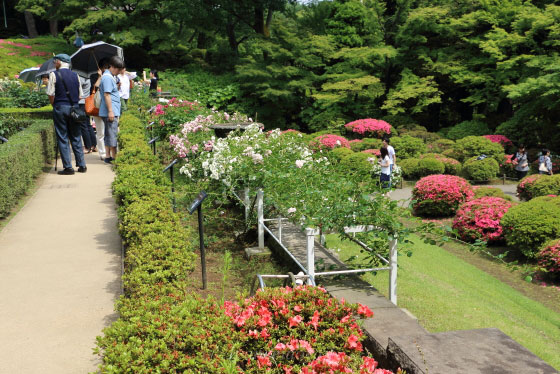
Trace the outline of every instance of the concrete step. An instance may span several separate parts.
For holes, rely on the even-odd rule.
[[[391,367],[399,366],[406,370],[407,374],[505,374],[509,373],[514,374],[528,372],[536,374],[553,374],[559,372],[539,358],[498,329],[492,328],[467,330],[415,335],[409,334],[389,337],[388,351],[388,359],[392,363]]]

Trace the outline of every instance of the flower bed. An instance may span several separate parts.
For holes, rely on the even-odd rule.
[[[346,124],[345,127],[348,130],[360,135],[365,136],[369,136],[381,138],[386,135],[390,135],[391,133],[392,126],[388,123],[382,120],[367,118],[369,119],[360,119]]]
[[[420,179],[416,184],[413,190],[413,210],[416,215],[425,216],[449,216],[454,215],[460,204],[470,199],[474,194],[471,185],[464,179],[456,176],[444,175],[432,175]]]
[[[504,199],[497,197],[483,197],[471,200],[461,205],[453,222],[453,227],[462,239],[469,242],[473,242],[477,240],[483,240],[489,242],[500,242],[504,240],[502,229],[500,222],[501,218],[513,204]]]

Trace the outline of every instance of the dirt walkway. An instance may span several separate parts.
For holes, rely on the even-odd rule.
[[[95,370],[99,360],[92,354],[96,336],[116,318],[112,305],[121,291],[121,244],[117,229],[116,211],[110,188],[114,175],[109,166],[101,162],[97,153],[85,156],[89,171],[69,176],[59,176],[52,170],[45,178],[35,194],[0,233],[0,374],[40,373],[44,374],[87,373]]]

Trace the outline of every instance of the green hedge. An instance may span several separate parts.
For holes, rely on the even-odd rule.
[[[41,173],[42,169],[46,163],[54,159],[55,153],[55,142],[54,127],[52,122],[44,121],[37,121],[26,129],[17,133],[9,139],[8,143],[0,144],[0,218],[6,217],[10,211],[15,205],[20,197],[31,187],[36,176]]]
[[[156,311],[163,323],[170,323],[192,313],[191,308],[202,308],[209,305],[185,293],[193,271],[196,255],[188,247],[193,241],[193,233],[181,223],[180,216],[172,211],[169,181],[162,171],[163,167],[147,143],[143,122],[132,114],[124,114],[120,120],[119,144],[120,150],[114,163],[116,175],[113,185],[113,193],[118,205],[119,228],[126,250],[123,282],[124,294],[115,306],[121,317],[104,331],[104,335],[97,338],[98,352],[103,358],[101,373],[127,372],[126,364],[132,360],[139,373],[155,364],[143,359],[143,348],[167,343],[166,337],[141,336],[134,332],[138,327],[138,321],[146,321],[144,326],[149,327]],[[203,371],[207,369],[204,363],[199,363]],[[167,312],[174,309],[178,314]]]
[[[550,240],[555,239],[560,237],[560,197],[541,196],[513,207],[506,212],[500,221],[508,246],[517,250],[525,256],[529,258],[534,258],[537,254],[543,244]]]
[[[24,118],[43,119],[52,119],[52,113],[53,109],[51,105],[39,108],[0,108],[0,119],[9,116],[16,118]]]

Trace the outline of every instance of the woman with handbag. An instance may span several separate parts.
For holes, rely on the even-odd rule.
[[[547,149],[543,149],[540,157],[539,158],[539,174],[544,174],[551,175],[553,174],[552,169],[552,164],[550,156],[550,151]]]
[[[520,180],[526,176],[529,170],[528,156],[524,145],[520,145],[512,161],[515,167],[515,172],[516,170],[518,180]]]
[[[97,149],[101,160],[104,160],[106,156],[106,152],[104,140],[105,134],[105,126],[103,121],[101,117],[97,114],[98,115],[92,115],[95,124],[97,145]],[[92,84],[92,88],[91,95],[96,96],[96,94],[100,100],[99,87],[101,83],[101,79],[103,72],[107,67],[107,59],[101,59],[99,62],[99,66],[98,73],[94,74],[90,77]],[[98,104],[94,105],[99,108]]]

